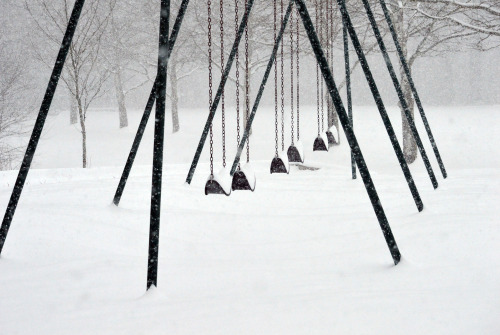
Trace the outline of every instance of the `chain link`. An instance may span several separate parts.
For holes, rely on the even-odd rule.
[[[326,32],[326,46],[325,44],[326,52],[326,59],[329,64],[330,62],[330,20],[331,22],[330,13],[330,0],[326,0],[325,7],[326,5],[326,22],[325,26]],[[327,128],[328,130],[330,125],[329,123],[331,112],[332,105],[330,99],[330,95],[326,93],[327,117]],[[326,88],[326,91],[328,91],[328,88]]]
[[[321,131],[320,128],[320,113],[319,92],[319,65],[316,61],[316,90],[317,114],[318,134],[319,137]],[[318,8],[318,0],[315,0],[315,25],[317,29],[318,27],[318,21],[319,23],[318,15],[319,17]]]
[[[235,58],[235,68],[236,84],[235,82],[236,90],[236,105],[237,127],[237,145],[241,144],[240,143],[240,89],[239,87],[240,83],[239,76],[240,78],[239,67],[240,66],[239,59],[239,50],[237,48]],[[238,25],[239,21],[238,12],[238,0],[234,0],[235,10],[235,37],[238,32]],[[240,168],[240,164],[238,164],[238,171]]]
[[[277,159],[278,155],[278,78],[277,61],[277,57],[275,57],[274,62],[274,74],[275,102],[275,156]],[[277,8],[276,1],[273,1],[274,7],[273,5],[274,13],[274,30],[273,28],[274,36],[274,45],[276,45],[277,39]]]
[[[291,97],[290,95],[291,111],[291,145],[294,145],[294,42],[293,19],[293,10],[291,11],[290,20],[290,80],[291,82],[290,87]]]
[[[248,23],[245,28],[245,109],[245,117],[247,124],[248,122],[250,113],[250,101],[249,97],[250,91],[249,93],[250,88],[249,77],[249,38]],[[250,133],[248,136],[246,145],[247,163],[249,163],[250,159]],[[245,0],[245,10],[248,6],[248,0]]]
[[[281,143],[282,151],[284,151],[284,43],[281,43],[281,60],[280,64],[281,68]],[[281,14],[280,27],[284,26],[283,25],[284,18],[283,11],[283,0],[280,0],[281,9],[280,14]]]
[[[297,141],[301,140],[300,139],[300,97],[299,74],[299,66],[300,56],[299,58],[300,50],[299,38],[300,36],[300,16],[298,8],[297,7],[296,28],[296,54],[297,62],[296,60],[297,82],[296,86],[297,92],[296,96],[297,100],[297,107],[296,105],[297,113]]]
[[[224,0],[220,0],[220,36],[221,44],[220,42],[221,58],[221,79],[224,73],[224,19],[223,14],[224,8]],[[221,102],[222,128],[222,139],[223,157],[222,155],[223,163],[223,167],[226,167],[226,142],[225,137],[226,133],[225,128],[225,92],[224,88],[222,89]]]
[[[320,24],[319,28],[320,32],[320,42],[322,49],[324,46],[324,17],[323,19],[324,14],[323,1],[321,1],[320,10]],[[325,131],[324,130],[324,82],[323,78],[320,78],[321,86],[320,98],[321,100],[321,132]]]
[[[207,0],[208,16],[208,60],[209,66],[208,64],[209,76],[209,110],[211,109],[212,103],[212,98],[213,92],[212,85],[213,87],[212,68],[212,34],[211,29],[212,31],[211,18],[211,0]],[[213,169],[213,127],[211,124],[210,129],[210,177],[212,180],[214,176]]]

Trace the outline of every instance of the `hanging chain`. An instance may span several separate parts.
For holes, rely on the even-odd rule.
[[[330,7],[329,9],[330,0],[326,0],[325,6],[326,14],[326,22],[325,26],[326,32],[326,46],[325,44],[326,52],[326,59],[329,64],[330,62],[330,30],[329,28],[331,19],[330,16]],[[332,105],[330,99],[330,95],[326,94],[327,113],[327,129],[329,129],[330,125],[329,120],[330,122],[331,111]],[[326,92],[327,94],[328,88],[327,87],[325,94]]]
[[[226,142],[225,137],[226,133],[225,128],[225,99],[224,88],[222,89],[221,102],[222,128],[222,139],[223,157],[222,155],[223,161],[223,167],[226,167]],[[220,36],[221,44],[220,42],[221,58],[221,78],[224,73],[224,23],[223,12],[224,0],[220,0]]]
[[[274,74],[275,102],[275,157],[278,157],[278,80],[277,61],[277,57],[275,57],[274,62]],[[273,1],[274,7],[273,6],[274,12],[274,43],[276,46],[277,40],[277,10],[276,1]]]
[[[316,90],[317,114],[318,134],[319,137],[321,131],[320,126],[320,113],[319,92],[319,65],[316,61]],[[315,25],[317,29],[318,27],[318,21],[319,23],[318,16],[319,16],[318,9],[318,0],[315,0]]]
[[[324,81],[322,77],[322,75],[320,79],[321,87],[320,95],[321,107],[321,132],[325,131],[324,130]],[[323,1],[321,1],[320,8],[320,24],[319,28],[320,32],[320,42],[322,49],[324,46],[324,17],[323,19],[324,14]]]
[[[291,97],[290,95],[291,113],[291,145],[294,145],[294,42],[293,19],[293,13],[294,11],[292,9],[290,16],[290,72],[290,83],[291,81],[290,87]]]
[[[240,93],[239,66],[240,66],[239,59],[239,50],[237,48],[235,58],[235,67],[236,85],[235,83],[236,89],[236,105],[237,127],[237,144],[239,147],[240,141]],[[235,10],[235,36],[238,32],[238,25],[239,21],[238,12],[238,0],[234,0]],[[240,169],[240,164],[238,164],[238,169]]]
[[[334,32],[334,21],[333,23],[334,17],[334,0],[331,0],[330,5],[330,9],[331,27],[330,31],[331,37],[331,44],[330,46],[331,50],[330,57],[331,55],[330,66],[333,74],[334,48],[333,50]],[[332,116],[336,113],[335,111],[335,107],[332,99]]]
[[[301,140],[300,139],[300,102],[299,75],[299,63],[300,57],[299,59],[300,50],[299,41],[300,31],[299,12],[297,7],[296,28],[296,57],[297,59],[296,64],[297,78],[297,82],[296,86],[297,92],[296,96],[297,100],[297,107],[296,105],[297,113],[297,141]]]
[[[250,108],[250,101],[249,97],[250,91],[249,93],[250,88],[249,77],[249,38],[248,23],[245,28],[245,118],[247,123],[248,123],[250,112],[249,114]],[[248,136],[246,145],[247,153],[246,151],[247,157],[247,164],[250,160],[250,136]],[[248,6],[248,0],[245,0],[245,8],[249,7]]]
[[[284,44],[282,41],[281,46],[281,63],[280,61],[281,69],[281,141],[282,151],[284,151]],[[281,23],[280,25],[282,28],[284,19],[283,12],[283,0],[280,1],[281,7]]]
[[[211,109],[212,103],[212,96],[213,92],[212,88],[213,84],[212,75],[212,34],[211,29],[212,31],[211,18],[211,0],[207,0],[208,14],[208,60],[209,66],[208,64],[209,76],[209,110]],[[211,123],[210,128],[210,177],[212,180],[214,176],[213,171],[213,127]]]

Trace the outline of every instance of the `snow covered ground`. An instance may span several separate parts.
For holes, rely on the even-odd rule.
[[[119,208],[110,204],[141,114],[132,112],[129,129],[118,130],[118,117],[115,113],[95,112],[88,116],[90,169],[80,169],[80,146],[78,129],[68,125],[68,114],[50,116],[12,225],[0,262],[0,334],[403,334],[500,334],[500,134],[495,127],[500,123],[500,106],[480,107],[427,107],[427,113],[450,178],[443,180],[429,145],[427,149],[441,186],[434,191],[421,161],[410,165],[426,209],[418,214],[375,107],[355,107],[355,130],[404,260],[398,266],[394,266],[361,180],[350,180],[350,153],[341,132],[341,145],[324,154],[310,151],[317,133],[313,108],[302,108],[301,133],[307,164],[322,168],[316,172],[292,168],[289,175],[269,175],[269,164],[274,155],[274,120],[270,109],[263,109],[257,114],[252,142],[252,166],[258,179],[255,193],[235,192],[230,196],[204,196],[203,189],[208,173],[207,146],[191,186],[183,184],[206,117],[206,110],[181,110],[181,133],[172,136],[167,128],[165,156],[158,288],[145,293],[149,219],[152,147],[152,128],[150,124]],[[17,171],[0,172],[0,210],[4,211]],[[234,131],[228,131],[229,163],[234,156]],[[398,134],[401,122],[396,108],[389,109]],[[221,167],[220,149],[216,148],[216,169]]]

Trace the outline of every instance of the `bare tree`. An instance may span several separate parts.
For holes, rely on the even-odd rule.
[[[61,78],[65,84],[76,106],[82,138],[82,167],[86,169],[88,165],[87,156],[87,136],[86,121],[88,108],[93,101],[104,93],[103,86],[110,74],[101,61],[101,51],[103,38],[116,0],[92,0],[87,2],[82,13],[78,27],[70,49],[64,72]],[[37,0],[29,1],[25,0],[25,7],[31,15],[39,33],[38,40],[43,43],[32,43],[37,59],[45,64],[49,64],[53,57],[48,57],[47,45],[51,46],[53,51],[59,46],[67,24],[72,6],[70,0]]]
[[[399,40],[411,70],[416,60],[422,57],[439,55],[444,53],[462,50],[467,47],[482,50],[498,46],[498,38],[500,34],[500,5],[494,0],[461,1],[451,0],[388,0],[387,4],[391,12]],[[417,147],[405,118],[403,117],[403,150],[408,163],[414,162],[417,157]],[[413,116],[414,114],[414,101],[410,85],[404,73],[404,69],[400,63],[400,70],[401,82],[405,98]],[[404,111],[400,110],[404,117]]]
[[[25,133],[25,122],[29,113],[33,110],[33,106],[30,102],[31,96],[29,93],[29,87],[25,70],[20,63],[15,60],[10,54],[14,48],[6,42],[0,37],[0,72],[2,75],[0,77],[0,170],[11,169],[20,151],[19,147],[16,143],[15,139]]]

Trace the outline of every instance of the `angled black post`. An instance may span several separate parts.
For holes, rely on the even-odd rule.
[[[343,24],[343,33],[344,51],[345,67],[346,87],[347,99],[348,115],[350,123],[351,128],[353,128],[352,100],[351,81],[350,61],[349,56],[349,42],[347,29],[345,24]],[[356,164],[354,154],[351,149],[351,165],[352,179],[357,179],[356,172]]]
[[[394,262],[397,266],[401,258],[401,255],[390,227],[388,221],[372,180],[355,135],[350,125],[349,118],[344,107],[338,90],[317,36],[305,4],[304,0],[294,0],[297,6],[310,42],[329,92],[338,113],[339,119],[346,135],[347,140],[354,154],[358,168],[366,189],[384,236]]]
[[[346,7],[344,0],[337,0],[338,5],[343,18],[343,21],[346,26],[350,36],[351,41],[357,54],[359,60],[367,81],[387,132],[392,145],[412,195],[418,211],[423,211],[423,204],[416,186],[395,133],[376,84],[356,33]]]
[[[410,86],[423,122],[431,144],[436,158],[438,162],[443,178],[447,178],[447,173],[442,160],[433,135],[419,96],[414,83],[408,63],[405,57],[400,44],[398,38],[395,28],[384,0],[379,0],[381,6],[383,10],[385,18],[387,22],[396,47],[397,52]]]
[[[164,133],[167,70],[168,62],[169,36],[170,0],[161,0],[159,39],[158,68],[156,90],[156,102],[155,125],[153,165],[151,203],[150,226],[148,262],[147,289],[154,285],[156,288],[157,282],[159,243],[162,181],[163,161]]]
[[[219,103],[221,98],[221,95],[232,67],[236,52],[239,46],[243,33],[248,21],[254,2],[254,0],[248,0],[246,8],[233,44],[232,49],[225,67],[225,70],[222,77],[215,97],[213,102],[201,137],[194,156],[186,181],[189,185],[191,182],[193,177],[205,143]]]
[[[120,201],[129,176],[147,124],[156,98],[156,86],[157,80],[156,77],[150,93],[146,107],[142,117],[130,152],[113,199],[113,203],[118,206]],[[190,0],[183,0],[180,6],[179,11],[170,36],[167,58],[169,59],[176,41],[189,1]]]
[[[248,118],[244,132],[241,140],[239,144],[236,156],[233,162],[231,170],[229,175],[233,176],[240,161],[240,158],[249,135],[251,127],[262,96],[269,76],[274,63],[278,48],[282,40],[283,35],[289,20],[290,15],[293,7],[293,0],[290,0],[289,4],[287,9],[275,44],[270,58],[268,62],[266,70],[263,78],[251,112]]]
[[[432,184],[435,189],[439,186],[428,157],[415,124],[414,120],[405,97],[401,86],[389,56],[371,8],[367,0],[362,0],[364,6],[378,44],[392,80],[407,121],[422,158]]]
[[[30,168],[50,107],[57,87],[60,76],[64,66],[65,62],[85,1],[86,0],[77,0],[74,5],[70,19],[56,60],[35,124],[15,183],[2,223],[0,230],[0,254],[1,254],[10,226]]]

